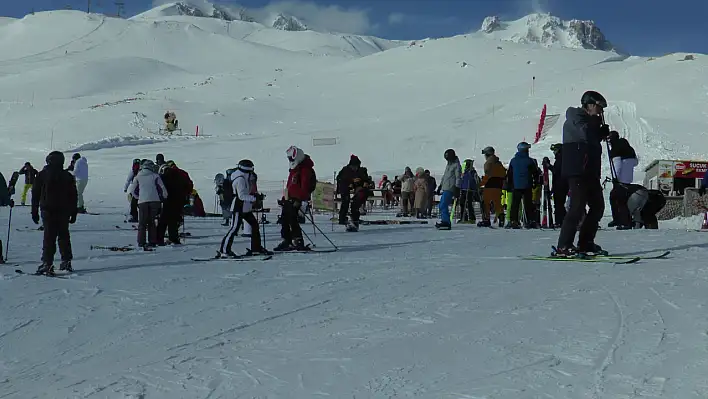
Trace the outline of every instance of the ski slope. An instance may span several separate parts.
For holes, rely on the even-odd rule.
[[[684,62],[685,53],[655,58],[618,58],[614,53],[513,43],[471,35],[403,43],[362,36],[280,31],[245,22],[162,15],[125,20],[71,11],[56,11],[0,20],[0,171],[7,177],[28,161],[41,168],[49,150],[78,151],[88,158],[90,178],[85,194],[87,209],[100,215],[81,215],[72,230],[76,274],[62,281],[14,273],[15,268],[31,272],[39,265],[41,238],[24,206],[14,209],[8,258],[20,266],[0,266],[0,398],[392,398],[698,398],[708,396],[704,311],[706,236],[688,231],[701,225],[696,218],[661,223],[659,231],[601,231],[597,242],[616,254],[672,249],[672,258],[625,265],[519,261],[518,255],[547,254],[558,232],[489,230],[455,225],[451,232],[434,232],[431,226],[364,226],[358,234],[348,234],[322,217],[321,226],[342,249],[334,254],[278,255],[266,262],[192,264],[191,257],[212,255],[224,231],[217,220],[188,220],[186,245],[150,253],[90,251],[90,246],[135,244],[135,233],[123,220],[128,207],[122,188],[133,158],[151,158],[160,152],[190,173],[208,211],[213,210],[213,177],[246,157],[254,161],[266,203],[274,208],[289,167],[284,150],[296,144],[312,156],[319,179],[327,179],[356,153],[377,182],[383,172],[392,177],[408,166],[443,172],[447,147],[482,164],[481,149],[492,144],[503,161],[511,159],[520,140],[533,140],[542,106],[548,104],[548,114],[563,113],[588,89],[600,90],[608,99],[607,122],[630,140],[639,155],[640,168],[657,158],[705,158],[706,109],[705,55]],[[158,133],[165,110],[176,111],[183,133],[169,138]],[[561,139],[561,122],[531,152],[534,157],[550,156],[549,146]],[[271,249],[279,238],[278,225],[270,224],[266,243]],[[336,146],[314,146],[312,139],[336,139]],[[7,226],[8,209],[0,209],[0,226]],[[314,239],[323,249],[328,243],[318,234]],[[248,244],[244,238],[235,244],[241,252]]]
[[[430,226],[367,226],[356,234],[331,229],[325,218],[319,224],[341,250],[330,254],[279,254],[269,261],[193,263],[189,257],[212,255],[223,232],[215,220],[186,220],[190,236],[182,247],[159,249],[151,253],[90,251],[89,245],[133,245],[136,236],[117,209],[101,208],[102,216],[82,215],[72,229],[76,273],[64,280],[13,273],[15,268],[33,272],[42,235],[30,224],[27,208],[17,208],[9,258],[22,266],[0,266],[0,314],[0,398],[224,398],[247,397],[290,398],[344,397],[497,398],[629,398],[633,397],[694,398],[707,396],[704,293],[708,286],[705,235],[677,230],[639,231],[600,231],[599,243],[619,254],[672,249],[671,259],[642,261],[632,265],[520,261],[518,254],[543,254],[556,238],[556,232],[490,230],[460,225],[450,232],[431,233]],[[327,242],[307,224],[303,226],[320,248],[327,249]],[[271,223],[266,240],[271,246],[280,236]],[[238,238],[234,248],[242,252],[249,242]]]

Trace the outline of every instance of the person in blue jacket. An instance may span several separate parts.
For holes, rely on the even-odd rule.
[[[532,198],[532,190],[538,179],[538,165],[535,159],[530,157],[529,152],[531,145],[525,142],[520,142],[517,147],[517,152],[510,162],[507,177],[507,181],[509,190],[513,190],[509,222],[505,228],[519,229],[521,227],[519,221],[519,207],[523,198],[527,228],[537,228],[538,222],[535,218],[536,214]]]
[[[460,187],[461,193],[461,197],[460,201],[461,205],[460,219],[457,223],[463,223],[467,222],[472,223],[476,223],[476,219],[474,209],[474,202],[479,202],[478,197],[478,189],[479,177],[473,166],[473,159],[465,159],[462,169],[463,169]]]

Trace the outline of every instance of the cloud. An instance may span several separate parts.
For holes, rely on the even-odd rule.
[[[370,34],[375,32],[379,26],[372,23],[368,10],[352,7],[347,8],[336,5],[321,5],[313,2],[296,0],[274,1],[260,8],[242,7],[236,4],[219,4],[233,11],[244,8],[255,20],[269,25],[277,15],[281,13],[293,16],[299,19],[312,29],[318,31],[327,31],[356,34]]]
[[[396,24],[400,24],[404,22],[406,16],[402,13],[396,12],[395,13],[391,13],[388,18],[388,23],[392,25]]]

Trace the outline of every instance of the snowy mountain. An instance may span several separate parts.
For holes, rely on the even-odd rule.
[[[607,40],[603,34],[593,21],[573,20],[566,21],[546,13],[534,13],[514,21],[502,21],[496,16],[490,16],[485,18],[479,31],[488,37],[518,43],[534,43],[549,47],[557,47],[578,48],[607,51],[612,51],[616,50],[615,46]]]
[[[302,22],[294,16],[289,16],[281,14],[278,14],[274,19],[271,25],[273,28],[286,31],[303,31],[308,30],[308,27]]]

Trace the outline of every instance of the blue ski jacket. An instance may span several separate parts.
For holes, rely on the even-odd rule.
[[[538,167],[534,159],[530,158],[528,152],[517,152],[510,162],[508,177],[510,177],[510,188],[520,190],[532,188],[534,179]]]

